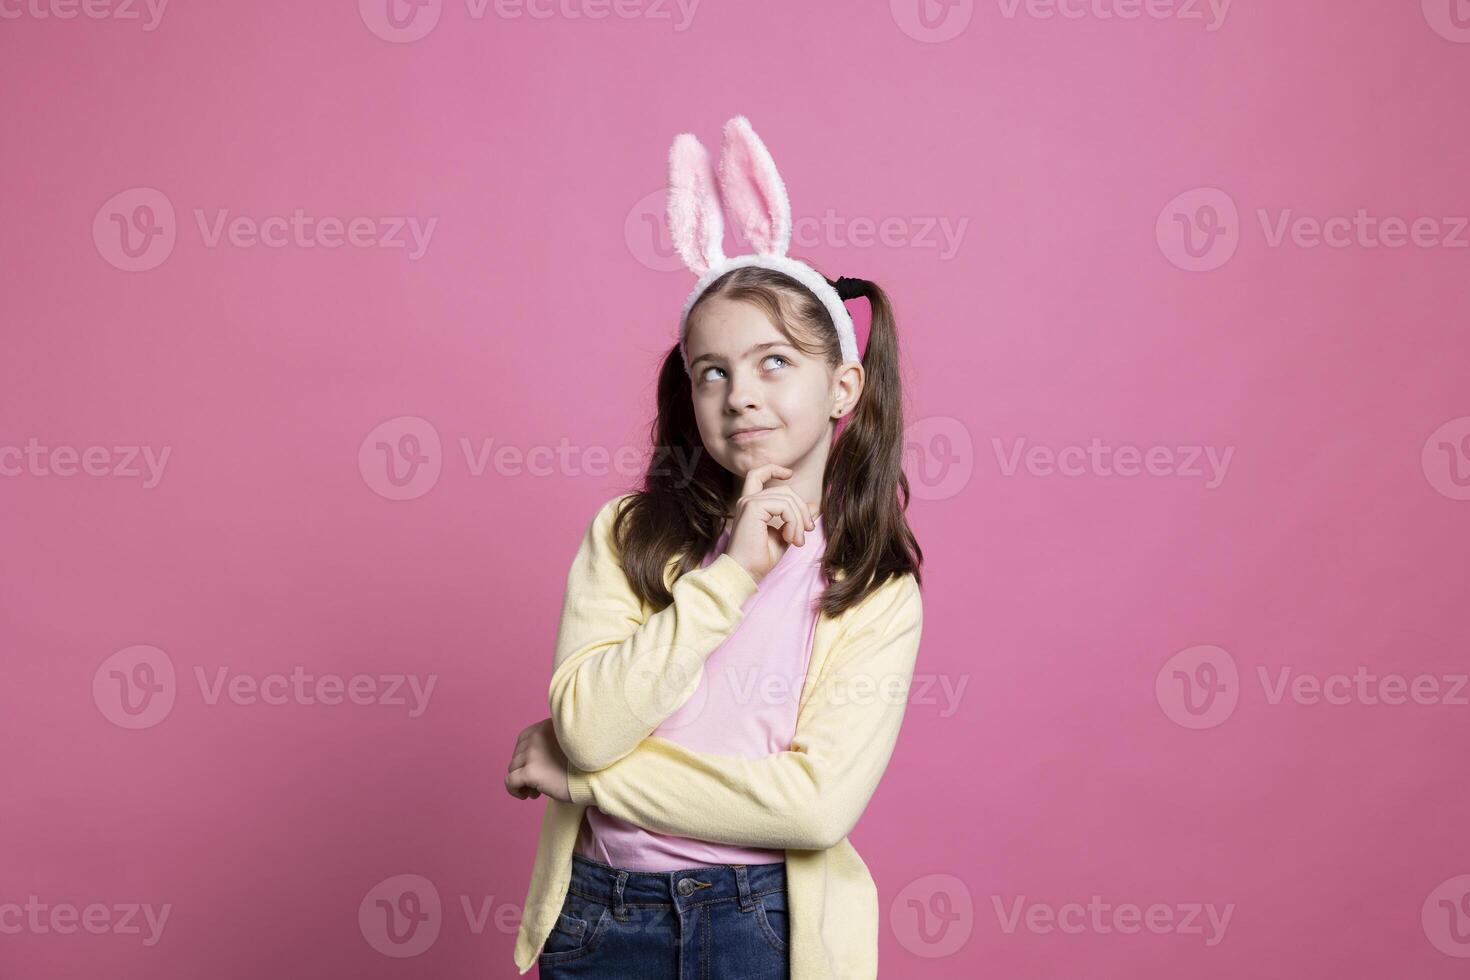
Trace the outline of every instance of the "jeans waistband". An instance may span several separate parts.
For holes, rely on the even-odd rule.
[[[754,865],[720,865],[688,868],[665,872],[646,872],[615,868],[573,852],[570,888],[612,907],[621,916],[625,907],[631,905],[672,905],[680,909],[723,899],[736,899],[741,909],[753,908],[754,898],[767,893],[786,890],[785,862]]]

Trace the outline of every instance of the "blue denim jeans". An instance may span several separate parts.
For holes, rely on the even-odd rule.
[[[545,980],[788,980],[788,922],[784,863],[699,867],[667,872],[641,872],[611,867],[574,853],[568,893],[557,922],[538,959],[539,976]]]

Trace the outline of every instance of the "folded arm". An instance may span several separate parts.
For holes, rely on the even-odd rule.
[[[790,750],[759,758],[698,753],[661,737],[649,737],[622,759],[595,772],[572,763],[567,769],[573,803],[595,804],[601,811],[652,831],[750,847],[825,849],[846,838],[867,805],[891,757],[905,710],[922,628],[922,598],[912,575],[891,580],[857,607],[864,612],[839,639],[820,680],[802,704]]]
[[[671,587],[673,603],[644,619],[643,605],[624,575],[612,531],[616,508],[627,495],[606,502],[591,523],[568,574],[549,692],[550,713],[559,743],[572,765],[585,770],[600,770],[623,758],[692,696],[702,676],[704,662],[742,622],[744,602],[757,591],[757,583],[745,568],[727,554],[678,578]]]

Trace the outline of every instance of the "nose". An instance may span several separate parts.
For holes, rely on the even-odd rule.
[[[754,378],[750,377],[747,372],[738,369],[733,372],[727,391],[727,408],[734,412],[744,411],[758,406],[758,388]]]

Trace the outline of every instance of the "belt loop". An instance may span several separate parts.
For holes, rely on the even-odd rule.
[[[738,907],[741,911],[748,911],[756,905],[751,896],[747,875],[747,867],[743,865],[733,865],[737,885]]]
[[[628,877],[628,871],[618,869],[615,873],[616,877],[613,886],[613,915],[620,920],[626,919],[628,914],[624,901],[624,886]]]

